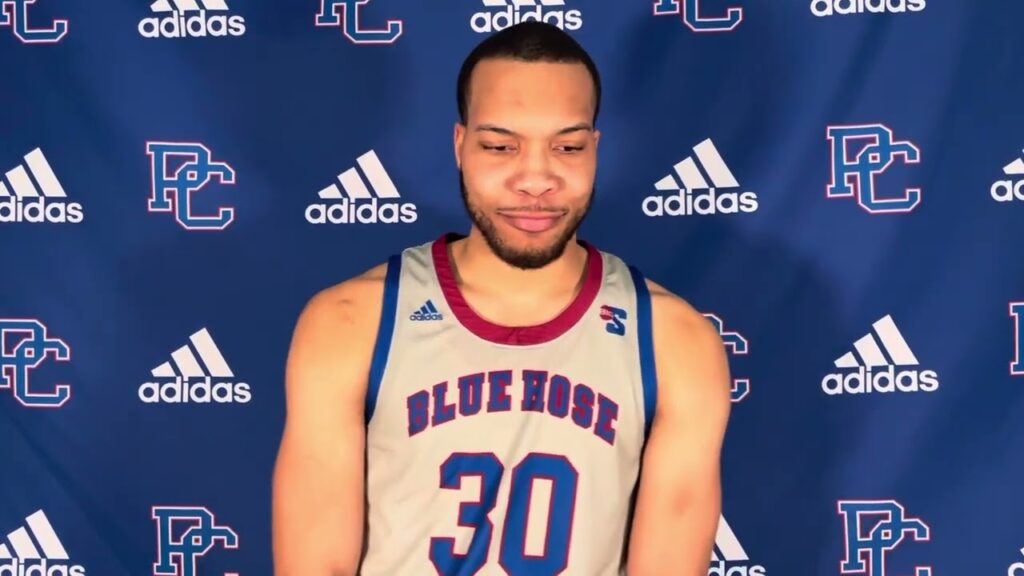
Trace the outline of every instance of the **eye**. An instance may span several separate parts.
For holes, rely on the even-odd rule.
[[[584,150],[584,146],[563,145],[561,146],[557,146],[555,150],[566,153],[576,153]]]
[[[492,151],[500,153],[514,151],[514,147],[510,145],[493,145],[481,144],[482,148],[488,151]]]

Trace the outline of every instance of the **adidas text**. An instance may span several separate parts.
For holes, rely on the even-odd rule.
[[[563,30],[572,31],[579,30],[582,26],[582,14],[580,10],[556,11],[543,11],[543,6],[539,5],[526,9],[516,6],[509,5],[501,12],[476,12],[471,18],[470,23],[473,30],[478,33],[487,33],[500,31],[521,22],[532,20],[545,22],[554,25]]]
[[[41,197],[33,199],[26,199],[15,197],[0,198],[0,223],[24,222],[35,223],[79,223],[84,220],[82,205],[76,202],[67,202]],[[4,576],[1,571],[0,576]]]
[[[907,392],[933,392],[939,388],[939,382],[937,374],[934,370],[901,370],[897,372],[895,366],[887,366],[880,372],[873,372],[870,368],[859,367],[856,372],[828,374],[822,381],[822,390],[829,395],[876,393]]]
[[[643,211],[648,216],[682,216],[695,214],[700,215],[707,215],[719,213],[726,214],[734,214],[739,212],[752,213],[758,209],[757,195],[753,192],[727,192],[721,193],[712,188],[695,194],[687,190],[681,190],[677,195],[669,196],[653,195],[645,198],[643,204]]]
[[[212,377],[207,376],[197,380],[189,380],[177,376],[174,381],[154,382],[147,382],[140,386],[138,394],[140,399],[145,403],[216,403],[220,404],[229,403],[248,403],[251,399],[251,392],[249,384],[242,382],[233,382],[213,381]]]
[[[868,13],[894,13],[917,12],[923,11],[926,7],[926,0],[813,0],[811,4],[811,11],[815,16],[822,17],[837,15],[846,15]]]
[[[1015,200],[1020,200],[1024,201],[1024,179],[1015,182],[1008,180],[1001,180],[994,183],[991,188],[990,192],[993,199],[999,202],[1009,202]]]
[[[53,563],[47,559],[31,560],[24,560],[12,559],[10,560],[0,561],[0,576],[85,576],[86,572],[84,567],[80,565],[70,565],[63,563]]]
[[[436,313],[425,314],[418,312],[416,312],[410,315],[410,320],[415,321],[431,321],[442,320],[443,318],[442,314]]]
[[[354,202],[344,198],[331,203],[317,203],[309,205],[305,212],[306,220],[312,224],[344,224],[361,223],[366,224],[379,223],[414,223],[417,219],[416,205],[410,203],[380,202],[375,198]]]
[[[242,36],[246,31],[244,18],[240,16],[214,15],[209,17],[206,11],[202,10],[195,14],[187,16],[181,13],[176,12],[164,17],[149,17],[140,21],[138,28],[139,34],[146,38],[165,38]]]
[[[750,566],[735,566],[727,567],[727,562],[723,561],[712,562],[707,576],[766,576],[766,569],[762,566],[758,565]],[[735,564],[735,562],[729,562],[728,564]]]

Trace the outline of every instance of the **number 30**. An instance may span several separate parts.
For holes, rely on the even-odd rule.
[[[524,457],[512,472],[511,487],[499,555],[499,563],[510,576],[556,576],[567,567],[577,488],[578,473],[565,456],[533,452]],[[432,537],[430,543],[430,559],[440,576],[472,575],[487,563],[493,528],[488,516],[495,506],[499,487],[505,468],[493,453],[453,453],[440,467],[440,487],[448,489],[459,489],[464,476],[479,476],[481,481],[481,496],[476,502],[464,502],[459,506],[458,525],[475,528],[467,554],[454,553],[454,537]],[[525,548],[527,516],[534,479],[549,479],[552,483],[552,493],[544,544],[544,553],[540,556],[526,555]]]

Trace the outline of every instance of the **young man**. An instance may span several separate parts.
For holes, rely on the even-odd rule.
[[[482,42],[465,61],[458,82],[459,121],[453,133],[463,199],[473,225],[467,237],[445,234],[435,241],[410,248],[381,265],[314,296],[299,317],[287,365],[287,419],[274,478],[274,555],[276,576],[570,575],[705,576],[720,514],[719,458],[729,410],[730,379],[723,345],[711,323],[682,300],[643,277],[614,256],[576,239],[576,231],[592,200],[599,132],[595,128],[601,86],[594,63],[576,42],[554,26],[532,22],[511,27]]]

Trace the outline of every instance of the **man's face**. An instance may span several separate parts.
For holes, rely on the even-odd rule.
[[[488,59],[478,63],[473,72],[470,84],[466,125],[455,124],[455,150],[466,209],[494,252],[508,264],[525,269],[542,267],[560,256],[588,210],[593,193],[599,132],[592,127],[595,102],[593,82],[585,66],[577,63],[520,62],[508,59]]]

